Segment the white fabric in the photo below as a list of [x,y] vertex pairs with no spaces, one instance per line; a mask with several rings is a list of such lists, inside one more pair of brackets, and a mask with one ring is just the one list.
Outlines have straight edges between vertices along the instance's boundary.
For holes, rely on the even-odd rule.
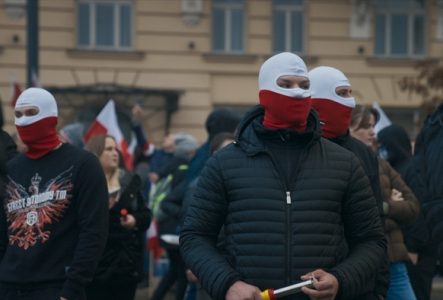
[[321,66],[313,69],[309,72],[309,77],[311,85],[310,87],[311,91],[311,96],[313,100],[318,99],[327,99],[341,104],[348,107],[355,108],[355,97],[343,97],[339,96],[336,92],[336,88],[344,86],[349,88],[351,85],[347,77],[340,70],[330,67],[325,66]]
[[306,98],[310,96],[310,91],[305,89],[297,88],[290,89],[281,87],[277,85],[277,79],[282,76],[288,75],[295,76],[299,76],[308,78],[308,73],[307,68],[303,60],[295,54],[287,52],[281,53],[271,57],[262,64],[259,74],[259,90],[269,90],[289,97],[300,98]]
[[26,126],[32,124],[41,120],[45,118],[52,117],[58,117],[58,112],[57,105],[55,99],[52,94],[45,90],[41,88],[37,88],[33,88],[29,88],[22,92],[18,98],[14,109],[23,108],[38,107],[39,113],[34,116],[23,116],[19,118],[15,118],[15,125],[20,126]]
[[378,103],[379,102],[374,102],[372,105],[372,107],[378,111],[379,115],[379,119],[377,123],[375,124],[374,129],[374,130],[376,134],[386,127],[390,126],[392,123],[381,107]]
[[111,99],[100,112],[95,120],[100,123],[103,127],[107,129],[107,134],[114,137],[118,145],[119,145],[124,141],[124,137],[118,124],[116,111],[115,104],[114,100]]

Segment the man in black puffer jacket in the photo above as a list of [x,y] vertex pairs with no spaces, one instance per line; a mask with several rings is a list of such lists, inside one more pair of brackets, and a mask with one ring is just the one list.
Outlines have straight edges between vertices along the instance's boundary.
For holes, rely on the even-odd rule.
[[[276,289],[313,276],[316,280],[313,288],[304,287],[301,292],[290,299],[306,299],[317,297],[324,299],[357,299],[371,289],[369,282],[374,277],[386,251],[386,244],[376,203],[368,180],[354,154],[320,137],[320,129],[317,114],[311,110],[308,74],[305,64],[296,54],[282,53],[269,58],[262,66],[259,77],[260,95],[260,105],[247,114],[241,123],[235,143],[224,148],[209,159],[202,173],[192,201],[189,206],[180,238],[181,251],[187,265],[199,279],[202,285],[214,299],[261,299],[260,291],[269,288]],[[216,247],[217,237],[223,225],[225,235],[223,254]]]

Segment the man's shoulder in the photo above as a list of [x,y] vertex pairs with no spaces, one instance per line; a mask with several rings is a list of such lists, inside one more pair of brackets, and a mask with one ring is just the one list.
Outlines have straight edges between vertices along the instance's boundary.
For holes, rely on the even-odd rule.
[[66,143],[67,144],[63,144],[62,148],[59,150],[62,150],[62,154],[75,159],[82,160],[86,160],[90,159],[96,156],[90,152],[78,147],[74,146],[70,144]]
[[331,141],[323,137],[318,140],[317,145],[321,146],[327,151],[333,152],[336,153],[341,153],[345,155],[351,155],[352,153],[351,151],[346,148]]

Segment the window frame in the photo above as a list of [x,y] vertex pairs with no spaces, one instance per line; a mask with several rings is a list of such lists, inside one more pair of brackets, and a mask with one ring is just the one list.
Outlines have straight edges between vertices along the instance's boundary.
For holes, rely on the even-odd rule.
[[[271,0],[272,10],[272,34],[274,34],[274,20],[276,11],[282,11],[285,15],[285,24],[284,49],[280,50],[275,49],[275,45],[274,38],[272,38],[272,49],[273,53],[286,52],[291,52],[299,54],[305,54],[306,44],[306,2],[308,1],[302,0],[303,4],[282,4],[274,3],[274,0]],[[302,19],[302,25],[301,50],[297,50],[292,49],[293,36],[292,31],[291,22],[292,24],[292,12],[300,12]]]
[[[134,48],[134,0],[76,0],[77,19],[76,22],[76,46],[78,49],[97,50],[128,51],[135,49]],[[96,14],[97,6],[102,4],[109,5],[113,7],[113,22],[114,26],[113,37],[113,45],[109,46],[97,45],[97,28],[96,24],[97,16]],[[78,14],[79,16],[79,6],[82,4],[86,4],[89,8],[89,45],[81,45],[79,42],[80,38]],[[122,46],[121,41],[121,11],[124,6],[129,6],[130,12],[129,29],[130,41],[129,46]]]
[[[245,11],[246,7],[246,0],[239,0],[243,3],[220,3],[213,0],[212,7],[212,43],[211,47],[213,53],[220,54],[235,54],[240,55],[245,53],[246,43],[246,15]],[[236,50],[232,49],[232,45],[231,41],[233,36],[232,33],[233,29],[232,18],[232,12],[235,10],[239,10],[242,14],[242,28],[243,30],[241,38],[242,38],[242,45],[241,50]],[[216,27],[214,15],[216,10],[222,10],[224,19],[224,29],[223,46],[224,46],[222,50],[215,48],[215,37],[217,32]]]
[[[389,4],[385,4],[385,7],[379,7],[375,2],[374,13],[375,11],[374,22],[374,56],[382,58],[421,58],[426,56],[427,50],[426,44],[427,36],[427,30],[426,17],[428,1],[424,0],[424,7],[420,8],[414,7],[413,2],[415,0],[406,0],[408,1],[407,5],[395,8],[389,7]],[[396,15],[407,15],[407,27],[406,31],[407,43],[406,54],[392,54],[392,47],[391,39],[392,33],[392,18]],[[420,15],[423,19],[423,45],[422,43],[423,52],[419,54],[414,53],[416,49],[414,47],[414,41],[416,37],[414,31],[415,18]],[[382,16],[385,24],[384,33],[384,46],[383,53],[376,53],[378,43],[376,27],[377,27],[377,17]]]

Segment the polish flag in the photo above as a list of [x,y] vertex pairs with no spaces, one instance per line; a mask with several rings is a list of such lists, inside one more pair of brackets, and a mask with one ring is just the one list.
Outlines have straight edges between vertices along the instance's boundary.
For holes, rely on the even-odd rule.
[[10,105],[14,108],[18,98],[20,95],[22,91],[20,86],[19,83],[14,80],[12,83],[12,90],[10,102]]
[[125,165],[128,170],[133,170],[133,153],[131,153],[130,149],[126,140],[125,140],[121,130],[118,124],[115,106],[115,102],[113,100],[109,100],[108,102],[98,115],[85,134],[84,139],[86,144],[93,136],[100,135],[109,135],[114,137],[117,143],[117,147],[120,151],[123,157]]
[[154,218],[151,222],[151,223],[147,232],[148,248],[152,254],[154,259],[157,260],[161,257],[164,251],[164,249],[160,246],[158,232],[157,227],[157,223],[155,219]]

